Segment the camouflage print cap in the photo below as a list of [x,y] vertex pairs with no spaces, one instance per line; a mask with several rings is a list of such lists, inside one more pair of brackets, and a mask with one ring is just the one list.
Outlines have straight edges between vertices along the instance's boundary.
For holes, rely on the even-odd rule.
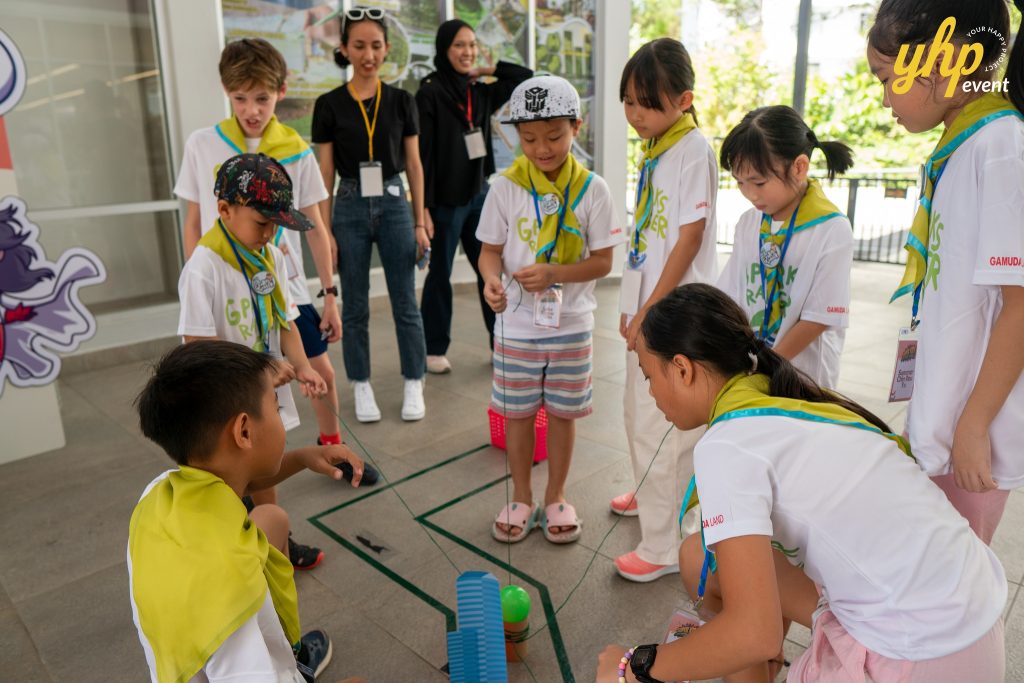
[[273,158],[263,154],[240,154],[229,159],[218,169],[214,189],[215,196],[231,204],[245,206],[253,209],[276,224],[288,229],[299,231],[307,231],[313,228],[313,223],[293,206],[292,180],[283,166]]

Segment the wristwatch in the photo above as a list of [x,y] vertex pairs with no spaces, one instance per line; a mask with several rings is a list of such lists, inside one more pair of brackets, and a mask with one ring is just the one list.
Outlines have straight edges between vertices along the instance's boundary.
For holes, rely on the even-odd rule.
[[338,286],[332,286],[327,288],[323,288],[317,293],[317,298],[323,298],[327,294],[331,294],[337,297],[338,295]]
[[655,661],[657,652],[657,644],[648,644],[636,647],[630,660],[630,667],[631,671],[639,683],[665,683],[652,677],[649,672]]

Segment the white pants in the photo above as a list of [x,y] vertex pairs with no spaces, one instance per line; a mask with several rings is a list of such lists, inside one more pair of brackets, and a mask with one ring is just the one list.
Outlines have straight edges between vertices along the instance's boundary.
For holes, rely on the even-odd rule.
[[[636,496],[642,537],[635,551],[641,559],[652,564],[669,565],[678,563],[678,551],[683,538],[699,530],[699,509],[689,512],[680,531],[678,517],[687,485],[694,472],[693,459],[693,448],[705,431],[705,426],[688,432],[673,428],[657,407],[641,371],[636,352],[627,352],[624,403],[624,419],[632,467],[636,483],[643,481]],[[671,427],[671,432],[658,453],[659,443]]]

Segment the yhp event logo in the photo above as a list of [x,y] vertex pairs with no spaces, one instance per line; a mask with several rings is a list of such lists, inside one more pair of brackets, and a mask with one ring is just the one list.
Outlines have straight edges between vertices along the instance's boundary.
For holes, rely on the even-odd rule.
[[[956,19],[950,16],[940,25],[930,46],[926,45],[911,46],[906,44],[901,46],[894,65],[894,72],[898,77],[893,81],[892,90],[898,94],[906,94],[916,78],[932,76],[937,70],[939,75],[949,78],[944,97],[952,97],[961,79],[974,73],[982,67],[984,49],[981,43],[952,44],[951,40],[956,26]],[[993,35],[1001,44],[999,58],[984,67],[984,72],[995,72],[1006,59],[1007,49],[1006,38],[996,29],[989,27],[976,27],[967,33],[968,39],[983,33]],[[965,81],[961,87],[964,92],[1005,92],[1008,88],[1007,78],[1000,81]],[[907,60],[911,49],[914,55]]]

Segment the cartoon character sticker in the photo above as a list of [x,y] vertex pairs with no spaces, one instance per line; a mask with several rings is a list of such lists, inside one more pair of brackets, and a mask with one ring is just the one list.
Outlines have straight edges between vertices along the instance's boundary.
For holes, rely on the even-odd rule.
[[15,44],[6,33],[0,30],[0,117],[14,108],[21,98],[24,92],[26,83],[26,71],[23,59]]
[[93,253],[79,247],[66,250],[55,263],[47,260],[38,240],[39,228],[27,220],[25,203],[17,197],[6,197],[0,203],[0,397],[7,382],[19,387],[41,386],[51,383],[59,373],[62,362],[58,354],[72,351],[96,332],[95,320],[79,299],[79,288],[105,281],[106,273],[103,264]]

